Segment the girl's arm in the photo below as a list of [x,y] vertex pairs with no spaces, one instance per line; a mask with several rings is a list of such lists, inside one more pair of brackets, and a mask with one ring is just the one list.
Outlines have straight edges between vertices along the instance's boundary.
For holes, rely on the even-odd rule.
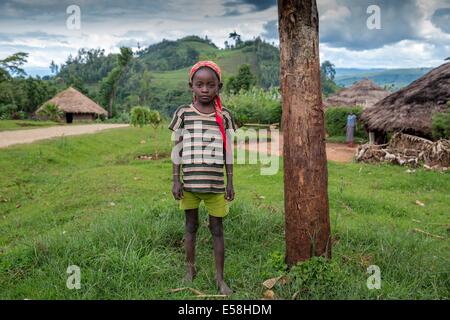
[[234,191],[233,180],[233,156],[231,152],[231,148],[235,147],[232,145],[228,145],[226,151],[227,155],[225,158],[226,175],[227,180],[226,193],[226,200],[230,201],[234,200],[235,195]]
[[226,188],[226,198],[229,202],[230,201],[234,200],[235,192],[234,194],[233,177],[233,164],[226,164],[227,185]]
[[[173,165],[172,167],[173,183],[173,187],[172,191],[173,195],[176,200],[180,200],[183,196],[183,187],[181,182],[180,175],[181,169],[180,171],[181,166],[180,161],[176,162],[172,161]],[[175,142],[174,147],[175,149],[179,143],[182,143],[183,138],[182,134],[177,142]],[[182,151],[180,153],[182,156]]]

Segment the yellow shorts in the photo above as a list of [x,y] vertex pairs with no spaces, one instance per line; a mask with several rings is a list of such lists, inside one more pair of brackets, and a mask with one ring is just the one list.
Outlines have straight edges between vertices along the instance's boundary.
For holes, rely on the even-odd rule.
[[209,215],[217,217],[224,217],[228,214],[229,210],[227,202],[224,193],[201,193],[195,192],[183,191],[183,197],[180,201],[179,208],[183,210],[195,209],[199,208],[200,202],[203,200],[206,208]]

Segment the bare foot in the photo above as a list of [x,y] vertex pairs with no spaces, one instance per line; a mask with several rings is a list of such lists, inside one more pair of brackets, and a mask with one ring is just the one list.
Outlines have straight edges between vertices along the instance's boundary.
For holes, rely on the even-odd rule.
[[233,292],[229,287],[224,281],[225,280],[216,280],[216,281],[220,294],[230,296]]
[[195,267],[188,267],[188,269],[185,276],[184,281],[188,283],[192,282],[195,278],[197,273]]

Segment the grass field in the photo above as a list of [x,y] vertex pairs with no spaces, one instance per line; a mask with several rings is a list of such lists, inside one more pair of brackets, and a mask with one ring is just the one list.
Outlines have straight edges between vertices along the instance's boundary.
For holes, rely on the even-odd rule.
[[0,120],[0,131],[14,130],[31,129],[59,125],[58,123],[51,121],[43,121],[23,120]]
[[[158,129],[125,128],[106,131],[93,135],[68,137],[0,150],[0,299],[173,299],[196,298],[190,290],[173,293],[169,289],[183,287],[181,280],[184,274],[184,250],[183,246],[184,218],[171,194],[170,135],[165,126]],[[235,184],[236,198],[224,223],[226,247],[225,276],[235,293],[230,298],[260,299],[264,294],[263,280],[280,275],[287,275],[288,283],[274,286],[275,298],[290,299],[294,296],[298,299],[449,299],[448,219],[450,178],[448,174],[418,170],[414,173],[407,173],[405,168],[386,165],[343,164],[329,163],[329,191],[331,222],[333,237],[333,259],[327,263],[320,259],[314,259],[288,272],[283,263],[284,241],[282,160],[279,173],[273,176],[261,176],[259,165],[235,165]],[[207,228],[207,214],[202,206],[197,251],[198,277],[191,286],[207,294],[215,294],[211,236]],[[72,264],[81,268],[81,290],[70,290],[66,288],[67,268]],[[379,265],[382,281],[380,290],[369,290],[366,285],[368,265]],[[152,154],[157,160],[143,161],[135,159],[141,154]],[[443,238],[417,233],[415,228]],[[416,200],[421,201],[425,206],[416,205]]]

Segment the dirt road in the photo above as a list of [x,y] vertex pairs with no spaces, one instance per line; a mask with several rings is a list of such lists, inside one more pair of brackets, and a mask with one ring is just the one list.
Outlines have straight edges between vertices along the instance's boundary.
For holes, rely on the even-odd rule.
[[[348,163],[352,162],[354,157],[357,150],[357,146],[351,148],[344,144],[332,143],[326,143],[326,148],[327,160],[343,163]],[[274,154],[278,155],[282,155],[283,151],[283,136],[279,136],[277,133],[272,133],[272,139],[279,139],[279,150],[274,150]],[[250,142],[246,147],[247,150],[258,152],[258,147],[257,142]],[[271,146],[269,142],[267,145],[268,150],[267,151],[268,154],[271,154]],[[241,149],[244,146],[240,145]],[[259,152],[262,152],[261,149]]]
[[126,127],[129,125],[127,124],[89,124],[85,125],[76,125],[58,126],[45,128],[21,130],[5,131],[0,132],[0,148],[2,148],[17,144],[29,143],[40,140],[48,139],[56,137],[86,134],[98,132],[107,129]]

